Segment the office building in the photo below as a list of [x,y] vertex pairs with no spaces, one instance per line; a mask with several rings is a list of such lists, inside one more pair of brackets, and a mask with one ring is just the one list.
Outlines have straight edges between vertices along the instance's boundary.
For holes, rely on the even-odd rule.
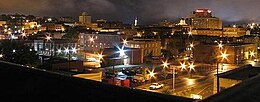
[[246,29],[241,27],[223,27],[223,36],[226,37],[240,37],[246,35]]
[[79,16],[79,23],[80,25],[84,25],[88,26],[91,25],[91,17],[88,13],[84,12]]
[[112,48],[118,44],[120,44],[120,35],[119,35],[115,33],[93,33],[95,34],[91,33],[90,34],[86,33],[80,33],[79,36],[79,43],[81,50],[89,52],[93,52],[98,51],[98,52],[105,48]]
[[[211,11],[207,9],[198,9],[194,11],[193,12],[191,16],[191,20],[192,34],[197,35],[206,35],[209,33],[204,31],[202,32],[197,31],[199,30],[210,30],[210,33],[216,33],[212,31],[217,30],[222,30],[222,20],[217,17],[213,17],[212,15],[212,11]],[[209,34],[213,36],[218,35],[220,36],[218,32],[215,32],[218,34]],[[193,31],[194,30],[196,31]]]
[[149,39],[133,39],[135,40],[128,41],[126,46],[130,48],[139,48],[144,50],[144,56],[161,56],[161,41]]
[[[194,55],[195,62],[202,63],[216,63],[216,62],[228,64],[242,64],[247,63],[251,61],[254,61],[257,57],[257,46],[256,44],[248,43],[244,43],[222,44],[221,46],[215,43],[216,44],[199,44],[195,46],[193,51]],[[226,53],[225,54],[227,55],[223,56],[226,58],[222,58],[222,54]],[[206,49],[208,50],[205,50]]]

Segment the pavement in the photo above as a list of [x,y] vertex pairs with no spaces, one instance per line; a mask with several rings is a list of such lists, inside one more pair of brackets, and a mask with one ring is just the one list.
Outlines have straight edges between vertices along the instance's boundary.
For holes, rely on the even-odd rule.
[[[159,81],[155,81],[158,83],[162,83],[166,86],[160,89],[154,90],[150,90],[149,87],[151,83],[151,82],[135,87],[135,88],[143,90],[155,92],[160,93],[164,93],[168,91],[170,91],[171,96],[172,95],[174,95],[191,98],[191,94],[201,95],[202,98],[205,98],[213,94],[213,74],[211,73],[205,76],[196,75],[192,75],[192,78],[191,78],[187,75],[179,76],[175,78],[175,83],[174,85],[175,89],[173,93],[172,90],[172,79],[168,79]],[[168,92],[167,94],[169,94]]]

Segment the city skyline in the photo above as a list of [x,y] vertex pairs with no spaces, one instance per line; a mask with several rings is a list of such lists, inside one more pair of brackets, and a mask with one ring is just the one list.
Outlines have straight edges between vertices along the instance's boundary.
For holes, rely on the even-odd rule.
[[5,0],[0,3],[1,7],[0,10],[0,14],[12,14],[17,13],[24,14],[28,14],[40,16],[53,16],[57,17],[62,16],[68,16],[77,17],[81,12],[85,11],[89,13],[94,19],[98,19],[103,18],[114,21],[122,21],[125,23],[132,23],[136,17],[138,17],[140,24],[146,24],[158,22],[164,19],[173,20],[177,20],[182,17],[188,17],[191,15],[191,11],[196,10],[194,9],[204,8],[212,10],[214,16],[221,18],[225,24],[229,23],[250,22],[259,22],[260,15],[255,12],[260,8],[256,0],[250,0],[251,2],[240,0],[230,0],[226,1],[222,0],[210,0],[212,1],[204,0],[195,1],[193,0],[176,0],[172,1],[166,0],[162,0],[158,1],[154,0],[144,1],[138,0],[134,1],[120,0],[121,1],[113,0],[88,0],[84,1],[72,0],[57,0],[53,1],[49,0],[40,0],[36,1],[30,0],[21,0],[17,1],[13,0]]

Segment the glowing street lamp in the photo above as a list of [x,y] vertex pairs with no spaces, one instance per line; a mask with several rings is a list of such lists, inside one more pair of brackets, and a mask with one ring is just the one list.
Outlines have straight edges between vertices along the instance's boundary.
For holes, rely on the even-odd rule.
[[190,47],[193,48],[194,46],[194,44],[192,43],[190,43]]
[[123,48],[118,48],[119,52],[119,56],[122,57],[123,57],[127,54],[125,54],[124,46],[121,47]]
[[196,70],[194,69],[195,67],[195,66],[193,62],[189,64],[189,67],[190,71],[193,70]]
[[162,63],[163,67],[164,68],[168,68],[169,62],[168,64],[168,60],[164,61],[162,61],[163,65]]
[[47,41],[51,41],[52,37],[50,35],[46,35],[46,39]]
[[189,70],[188,73],[189,71],[189,77],[192,77],[192,70],[195,70],[195,66],[193,62],[188,64],[190,65],[188,66]]
[[3,58],[3,54],[0,54],[0,58]]
[[24,33],[20,34],[24,37],[27,35]]
[[192,36],[192,32],[188,32],[188,35],[191,36]]
[[103,56],[102,54],[98,54],[97,56],[100,60],[101,58],[102,60]]
[[15,35],[12,34],[11,37],[11,39],[15,39],[16,38]]
[[219,43],[218,45],[219,49],[222,49],[223,47],[222,43]]
[[68,47],[66,48],[65,49],[64,51],[66,55],[67,54],[69,53],[69,48]]
[[89,41],[92,42],[94,42],[94,38],[92,37],[90,37]]
[[63,51],[60,49],[57,50],[58,54],[59,54]]
[[123,39],[123,44],[126,45],[127,45],[127,40],[125,39]]
[[148,74],[151,81],[152,84],[152,78],[155,78],[155,74],[157,73],[154,73],[154,69],[151,70],[153,71],[148,70],[149,72],[149,74]]
[[255,56],[255,55],[254,51],[250,51],[250,54],[251,58]]
[[251,29],[255,28],[253,27],[255,26],[250,26]]
[[181,64],[180,68],[181,66],[181,70],[186,70],[186,67],[185,62],[183,63],[179,63]]
[[227,58],[228,54],[227,56],[226,52],[221,52],[221,56],[222,60],[227,59]]
[[77,49],[74,47],[71,49],[72,53],[77,53]]

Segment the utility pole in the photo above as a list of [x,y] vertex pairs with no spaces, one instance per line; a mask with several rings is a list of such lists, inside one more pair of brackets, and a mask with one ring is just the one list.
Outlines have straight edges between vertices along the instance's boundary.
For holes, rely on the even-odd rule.
[[219,81],[218,70],[218,66],[219,62],[217,62],[217,72],[216,76],[217,80],[217,93],[219,93]]
[[173,77],[172,82],[173,91],[174,93],[175,87],[175,67],[172,67],[172,70],[173,74],[172,72]]

